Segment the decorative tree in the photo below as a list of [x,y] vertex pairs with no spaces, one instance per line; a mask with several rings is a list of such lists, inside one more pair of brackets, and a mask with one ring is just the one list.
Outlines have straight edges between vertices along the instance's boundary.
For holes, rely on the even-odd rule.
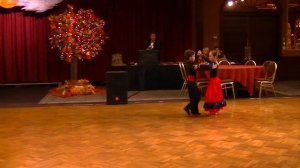
[[74,11],[74,7],[68,4],[67,9],[64,13],[57,15],[52,15],[49,17],[50,23],[50,28],[51,32],[49,40],[52,48],[57,48],[59,51],[59,55],[61,59],[71,63],[71,79],[76,81],[77,77],[77,60],[90,60],[96,56],[102,48],[102,46],[106,37],[105,35],[104,28],[105,23],[103,19],[97,18],[92,9],[86,10],[80,9],[76,14]]

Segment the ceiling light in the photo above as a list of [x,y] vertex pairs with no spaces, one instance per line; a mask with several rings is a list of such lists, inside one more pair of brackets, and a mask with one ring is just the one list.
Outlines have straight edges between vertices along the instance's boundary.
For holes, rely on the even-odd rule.
[[234,5],[234,2],[231,0],[227,2],[227,5],[230,6],[230,7]]

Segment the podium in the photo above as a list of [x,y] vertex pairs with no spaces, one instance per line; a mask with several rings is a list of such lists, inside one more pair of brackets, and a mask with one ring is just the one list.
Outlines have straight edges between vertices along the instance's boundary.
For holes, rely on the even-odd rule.
[[[149,76],[147,77],[157,76],[158,74],[152,72],[156,72],[154,71],[159,65],[159,50],[139,50],[138,52],[139,56],[138,61],[138,68],[139,66],[138,76],[139,90],[144,90],[146,89],[146,85],[148,85],[146,82],[146,77]],[[151,81],[152,82],[148,84],[150,84],[153,82]],[[150,74],[152,75],[149,75]]]
[[138,64],[142,66],[153,65],[159,65],[159,50],[139,50],[138,53],[139,51],[138,55],[139,54]]

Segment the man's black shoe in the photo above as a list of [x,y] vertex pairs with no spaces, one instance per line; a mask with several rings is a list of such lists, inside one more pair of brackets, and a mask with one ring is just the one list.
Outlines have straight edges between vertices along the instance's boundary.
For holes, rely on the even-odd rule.
[[190,111],[188,107],[185,107],[184,109],[187,114],[187,115],[191,115]]

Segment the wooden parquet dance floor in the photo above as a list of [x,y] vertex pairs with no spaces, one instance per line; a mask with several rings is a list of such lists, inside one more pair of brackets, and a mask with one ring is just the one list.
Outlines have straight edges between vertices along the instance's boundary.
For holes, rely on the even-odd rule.
[[[268,98],[264,99],[256,99],[228,100],[228,106],[217,116],[188,117],[182,109],[186,102],[174,102],[146,103],[110,106],[103,104],[89,105],[51,106],[0,108],[0,168],[245,168],[295,168],[300,167],[300,111],[299,106],[300,98]],[[202,107],[203,101],[198,105]]]

